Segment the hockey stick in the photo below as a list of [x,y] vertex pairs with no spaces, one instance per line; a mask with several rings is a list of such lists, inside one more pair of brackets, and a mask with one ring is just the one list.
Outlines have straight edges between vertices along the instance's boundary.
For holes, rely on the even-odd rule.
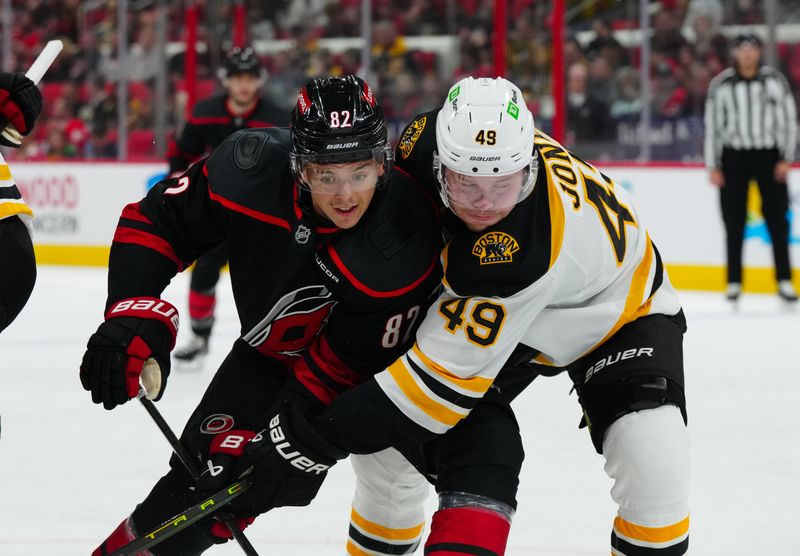
[[[59,40],[51,40],[45,46],[39,55],[25,74],[34,84],[38,84],[45,73],[62,49],[64,44]],[[8,140],[17,144],[21,143],[22,137],[20,133],[4,119],[0,124],[1,134]]]
[[232,484],[163,523],[151,531],[135,539],[124,546],[112,552],[110,556],[135,556],[141,552],[155,546],[193,524],[202,518],[206,517],[244,492],[250,487],[250,479],[243,479],[242,481]]
[[[137,396],[138,401],[139,400],[169,443],[173,451],[179,459],[195,482],[199,481],[200,475],[191,457],[167,423],[152,401],[146,397],[146,392],[145,388],[141,388]],[[258,553],[239,527],[236,524],[232,514],[226,513],[218,516],[241,547],[247,556],[258,556]]]

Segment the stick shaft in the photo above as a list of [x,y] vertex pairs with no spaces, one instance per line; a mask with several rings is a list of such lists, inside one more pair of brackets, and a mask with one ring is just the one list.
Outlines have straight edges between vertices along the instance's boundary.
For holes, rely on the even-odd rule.
[[40,82],[47,70],[61,51],[63,47],[62,41],[58,40],[51,40],[46,45],[26,73],[27,77],[36,84]]
[[[200,477],[196,464],[174,433],[153,402],[147,398],[144,388],[141,388],[137,397],[169,443],[173,451],[196,483]],[[238,543],[247,556],[258,556],[257,552],[243,532],[237,525],[233,517],[229,512],[218,516]]]

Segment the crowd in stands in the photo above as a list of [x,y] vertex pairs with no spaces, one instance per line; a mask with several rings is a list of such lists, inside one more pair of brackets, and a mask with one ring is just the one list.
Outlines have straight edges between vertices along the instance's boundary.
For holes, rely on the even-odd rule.
[[[154,156],[155,80],[161,64],[168,64],[167,130],[172,133],[185,116],[184,54],[180,51],[185,31],[184,3],[163,3],[167,11],[167,42],[177,46],[166,59],[158,41],[155,0],[129,0],[128,61],[122,68],[117,60],[116,3],[102,0],[23,0],[14,2],[11,69],[24,72],[48,39],[61,38],[66,46],[41,85],[45,98],[45,116],[19,156],[35,159],[116,157],[118,111],[116,89],[121,70],[129,80],[127,115],[131,156]],[[415,113],[438,106],[450,84],[464,75],[488,76],[493,74],[492,34],[493,0],[372,0],[373,31],[371,80],[386,109],[395,135]],[[600,0],[589,3],[569,3],[564,66],[567,113],[567,144],[581,143],[589,147],[589,156],[603,158],[636,157],[637,125],[643,106],[640,91],[640,49],[636,32],[639,16],[626,1]],[[697,141],[709,80],[729,63],[729,38],[724,31],[730,26],[764,23],[763,3],[755,0],[663,0],[652,4],[651,114],[657,127],[654,137],[674,142],[682,137]],[[286,38],[292,47],[262,56],[268,75],[265,92],[291,110],[297,89],[311,76],[350,74],[361,70],[361,50],[354,48],[336,52],[319,45],[324,37],[359,37],[361,0],[247,0],[248,40],[255,43]],[[552,124],[550,2],[508,0],[507,77],[520,85],[539,125],[547,131]],[[199,53],[198,98],[220,89],[214,66],[222,50],[231,44],[233,2],[199,2],[199,43],[214,46]],[[440,53],[408,47],[409,36],[448,35],[457,37],[457,64],[452,74],[444,75]],[[779,44],[780,67],[794,84],[800,84],[800,43]],[[780,1],[781,22],[800,21],[800,0]],[[699,160],[701,151],[689,143],[684,152],[666,152],[667,157]]]

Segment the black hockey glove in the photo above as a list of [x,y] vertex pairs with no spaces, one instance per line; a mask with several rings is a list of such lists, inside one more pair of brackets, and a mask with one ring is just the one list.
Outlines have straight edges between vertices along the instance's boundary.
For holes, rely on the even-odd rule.
[[123,300],[116,303],[107,311],[106,319],[89,339],[80,369],[81,382],[85,390],[91,391],[93,403],[103,404],[106,409],[111,409],[135,397],[139,390],[140,376],[149,398],[158,400],[163,394],[170,368],[170,352],[174,346],[178,328],[178,312],[171,304],[157,298],[143,297]]
[[255,516],[277,507],[288,506],[306,506],[313,500],[326,477],[328,469],[347,455],[320,436],[304,415],[302,404],[294,404],[287,410],[278,412],[270,419],[266,428],[257,433],[250,431],[231,431],[218,435],[212,443],[211,454],[202,473],[198,487],[201,492],[211,491],[231,482],[232,478],[250,477],[253,483],[249,490],[230,504],[230,509],[238,515]]
[[[9,122],[21,135],[28,135],[32,130],[34,123],[42,108],[42,95],[38,88],[31,80],[21,73],[8,73],[0,72],[0,132]],[[0,135],[0,144],[19,148],[20,144]]]

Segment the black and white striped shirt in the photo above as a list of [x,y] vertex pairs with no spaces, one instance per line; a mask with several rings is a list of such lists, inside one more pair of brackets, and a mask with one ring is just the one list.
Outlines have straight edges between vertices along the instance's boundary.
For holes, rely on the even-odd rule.
[[721,155],[723,147],[740,150],[777,148],[785,161],[792,162],[795,155],[797,135],[796,109],[793,94],[785,77],[773,68],[762,65],[754,79],[744,79],[732,68],[725,69],[711,81],[705,109],[705,163],[708,169],[720,167]]

